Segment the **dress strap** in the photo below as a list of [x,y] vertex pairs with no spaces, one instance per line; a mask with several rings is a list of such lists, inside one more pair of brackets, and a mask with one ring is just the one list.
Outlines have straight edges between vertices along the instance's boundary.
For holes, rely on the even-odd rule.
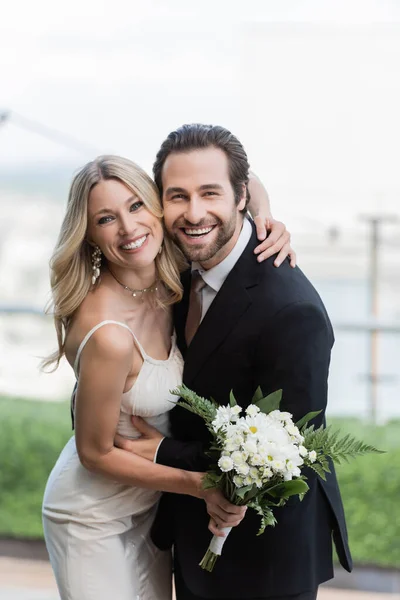
[[78,370],[80,357],[83,350],[86,344],[92,335],[100,328],[105,325],[110,324],[120,325],[129,331],[132,335],[144,359],[143,353],[145,354],[143,349],[132,330],[124,323],[112,320],[104,320],[92,328],[85,336],[79,346],[74,363],[74,370],[76,378],[78,378]]

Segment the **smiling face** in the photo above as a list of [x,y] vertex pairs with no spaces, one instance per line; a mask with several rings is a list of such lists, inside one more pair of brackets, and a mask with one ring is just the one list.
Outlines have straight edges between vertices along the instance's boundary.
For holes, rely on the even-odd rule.
[[171,153],[165,161],[162,171],[163,203],[165,225],[170,235],[189,260],[199,262],[206,270],[222,261],[234,247],[241,230],[243,218],[240,212],[246,205],[245,189],[243,185],[243,196],[239,203],[235,203],[234,193],[229,176],[229,166],[226,154],[221,150],[214,147],[196,150],[185,153]]
[[116,179],[102,180],[91,189],[88,202],[88,219],[87,238],[93,244],[99,246],[107,261],[112,265],[138,270],[146,268],[154,262],[163,240],[163,232],[160,219],[153,215],[145,206],[142,200],[135,195],[126,185]]

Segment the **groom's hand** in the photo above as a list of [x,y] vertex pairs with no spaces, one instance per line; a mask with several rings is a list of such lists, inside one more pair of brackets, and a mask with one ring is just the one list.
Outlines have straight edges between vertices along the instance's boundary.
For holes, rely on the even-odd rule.
[[225,535],[219,529],[226,527],[234,527],[240,524],[245,515],[247,507],[242,507],[231,504],[218,489],[214,489],[203,490],[203,497],[207,506],[207,511],[210,516],[209,530],[215,535],[222,537]]
[[141,417],[133,416],[131,418],[133,426],[142,434],[140,438],[136,439],[127,439],[117,434],[115,437],[114,442],[115,446],[133,453],[148,460],[153,461],[160,442],[164,437],[158,430],[150,425],[143,419]]

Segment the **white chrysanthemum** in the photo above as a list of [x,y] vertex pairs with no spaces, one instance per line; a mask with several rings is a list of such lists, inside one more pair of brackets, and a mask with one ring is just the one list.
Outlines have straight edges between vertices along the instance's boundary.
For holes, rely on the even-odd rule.
[[250,464],[253,466],[260,466],[265,465],[266,461],[264,457],[260,454],[258,453],[254,453],[250,458]]
[[272,478],[273,474],[273,471],[268,467],[266,467],[263,469],[262,476],[264,480],[268,480]]
[[292,423],[288,423],[286,426],[286,430],[290,436],[292,436],[296,438],[298,438],[300,435],[299,428],[298,430],[297,426]]
[[218,462],[218,465],[222,472],[228,472],[230,471],[234,468],[234,464],[232,460],[229,456],[221,456],[221,457]]
[[290,437],[284,426],[285,425],[281,422],[276,421],[271,423],[268,427],[266,431],[266,435],[269,442],[273,442],[280,447],[284,446],[291,442]]
[[285,469],[285,463],[281,460],[274,460],[271,465],[274,471],[279,472],[283,472]]
[[240,446],[240,443],[239,445],[235,443],[235,439],[233,438],[227,438],[224,444],[224,450],[229,452],[233,452],[239,450]]
[[238,474],[240,475],[247,476],[249,473],[249,467],[246,463],[242,463],[244,464],[235,465],[235,469]]
[[242,408],[238,405],[234,405],[236,406],[231,407],[232,414],[235,416],[239,416],[242,411]]
[[253,480],[250,476],[246,476],[244,479],[244,485],[248,486],[249,485],[253,485],[254,481]]
[[236,475],[233,477],[233,481],[235,485],[239,488],[244,486],[245,485],[243,477],[239,476],[240,475]]
[[260,411],[259,407],[253,404],[251,404],[246,408],[246,412],[250,417],[254,417],[256,414],[260,412]]
[[309,453],[308,452],[305,446],[301,445],[299,447],[299,452],[300,456],[304,457],[305,456]]
[[258,447],[256,441],[253,439],[248,439],[248,440],[244,442],[242,446],[245,451],[249,454],[253,454],[257,453],[258,449]]
[[251,467],[249,471],[249,476],[253,479],[258,479],[259,477],[259,469],[258,469],[255,467]]
[[234,451],[231,455],[232,460],[235,466],[235,467],[246,464],[248,463],[246,462],[248,457],[247,453],[240,451]]
[[288,412],[277,410],[275,410],[271,412],[270,411],[269,416],[273,419],[274,419],[278,421],[286,422],[291,420],[292,418],[292,414]]
[[239,447],[245,440],[242,429],[239,424],[240,423],[231,423],[226,426],[225,433],[226,435],[226,439],[231,439],[233,443]]
[[316,451],[313,450],[308,453],[308,457],[311,463],[315,462],[317,457]]
[[287,459],[285,467],[288,472],[292,472],[294,470],[295,466],[292,460],[288,459]]
[[246,432],[250,438],[258,438],[263,435],[267,427],[267,422],[263,413],[259,413],[254,416],[246,416],[244,420],[246,427]]
[[266,443],[264,444],[260,444],[259,447],[259,452],[261,455],[265,460],[267,464],[271,463],[276,459],[281,456],[280,450],[276,444],[274,443]]
[[214,420],[212,422],[212,426],[215,432],[217,432],[221,429],[225,429],[230,423],[235,422],[238,418],[236,411],[234,411],[232,407],[228,406],[220,406],[217,410]]

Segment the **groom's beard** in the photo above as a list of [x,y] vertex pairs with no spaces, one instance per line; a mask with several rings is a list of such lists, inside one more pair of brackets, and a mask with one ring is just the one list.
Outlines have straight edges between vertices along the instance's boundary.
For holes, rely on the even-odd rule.
[[[197,244],[187,244],[182,234],[170,233],[170,236],[184,254],[188,261],[192,262],[205,263],[213,258],[231,239],[235,233],[238,215],[235,210],[228,221],[224,221],[215,218],[213,223],[208,223],[204,220],[195,224],[184,221],[175,222],[173,229],[179,228],[190,227],[205,228],[212,225],[217,225],[210,234],[206,235],[204,241],[200,237]],[[207,239],[210,235],[211,239]]]

